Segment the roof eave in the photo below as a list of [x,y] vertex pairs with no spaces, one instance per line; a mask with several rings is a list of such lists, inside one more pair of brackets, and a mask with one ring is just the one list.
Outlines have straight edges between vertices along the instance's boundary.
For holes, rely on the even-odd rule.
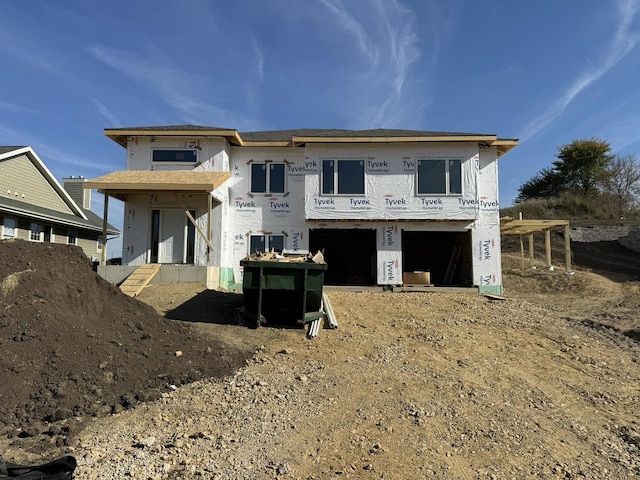
[[127,138],[130,136],[146,136],[169,137],[193,137],[212,136],[225,138],[230,143],[240,145],[242,144],[242,140],[237,130],[220,130],[216,129],[204,130],[183,130],[179,129],[173,130],[157,129],[159,130],[145,129],[132,129],[105,129],[103,134],[123,147],[127,148]]
[[500,157],[507,153],[518,145],[518,139],[497,139],[496,141],[492,142],[492,146],[495,146],[497,151],[497,156]]
[[362,137],[358,136],[348,137],[292,137],[292,143],[298,147],[307,143],[392,143],[415,142],[487,142],[494,143],[498,138],[494,135],[471,135],[467,136],[463,135],[443,135],[441,136],[414,136],[406,137],[398,136]]
[[[71,220],[63,219],[50,215],[34,212],[24,209],[7,206],[1,206],[0,210],[14,215],[26,217],[34,220],[38,220],[55,223],[85,230],[97,232],[102,232],[102,227],[95,225],[89,225],[79,222],[75,222]],[[113,229],[108,229],[107,233],[120,235],[120,231]]]

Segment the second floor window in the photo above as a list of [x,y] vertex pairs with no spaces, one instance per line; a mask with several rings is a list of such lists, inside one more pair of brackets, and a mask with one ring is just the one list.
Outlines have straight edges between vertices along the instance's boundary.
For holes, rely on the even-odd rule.
[[163,150],[157,149],[152,151],[152,161],[155,162],[184,163],[196,163],[197,159],[197,150],[187,150],[171,149]]
[[253,193],[264,193],[268,194],[279,193],[285,193],[285,181],[286,171],[284,163],[251,163],[251,170],[250,191]]
[[426,160],[418,160],[417,165],[417,195],[458,195],[462,194],[462,184],[461,163],[461,159],[430,159]]
[[365,165],[364,160],[322,160],[321,195],[365,195]]

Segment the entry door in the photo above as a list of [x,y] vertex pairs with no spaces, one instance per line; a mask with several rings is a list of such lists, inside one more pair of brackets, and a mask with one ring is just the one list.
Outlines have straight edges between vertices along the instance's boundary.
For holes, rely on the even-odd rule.
[[158,263],[184,263],[185,227],[186,216],[183,210],[162,210],[160,214],[159,251]]

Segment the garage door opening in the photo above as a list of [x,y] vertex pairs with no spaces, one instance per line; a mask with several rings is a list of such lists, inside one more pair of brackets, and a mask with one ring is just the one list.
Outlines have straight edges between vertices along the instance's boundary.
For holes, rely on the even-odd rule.
[[424,271],[430,271],[430,282],[437,286],[471,286],[473,282],[471,236],[471,232],[440,232],[406,231],[402,230],[402,246],[403,272]]
[[376,230],[352,229],[316,229],[310,230],[309,241],[310,252],[315,252],[319,250],[324,252],[324,257],[328,267],[324,277],[324,283],[328,285],[353,285],[364,286],[376,284]]

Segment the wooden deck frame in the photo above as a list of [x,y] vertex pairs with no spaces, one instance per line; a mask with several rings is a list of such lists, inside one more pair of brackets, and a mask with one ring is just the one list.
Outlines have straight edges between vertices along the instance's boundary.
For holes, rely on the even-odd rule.
[[501,234],[508,235],[520,235],[521,269],[525,269],[524,240],[524,236],[527,235],[529,243],[529,266],[533,268],[534,250],[534,233],[544,232],[545,236],[546,267],[552,270],[551,257],[551,245],[550,234],[551,230],[555,228],[564,227],[565,247],[565,263],[567,272],[571,272],[572,268],[571,261],[570,234],[570,224],[568,220],[524,220],[520,213],[520,218],[516,220],[510,217],[502,217],[500,227]]

